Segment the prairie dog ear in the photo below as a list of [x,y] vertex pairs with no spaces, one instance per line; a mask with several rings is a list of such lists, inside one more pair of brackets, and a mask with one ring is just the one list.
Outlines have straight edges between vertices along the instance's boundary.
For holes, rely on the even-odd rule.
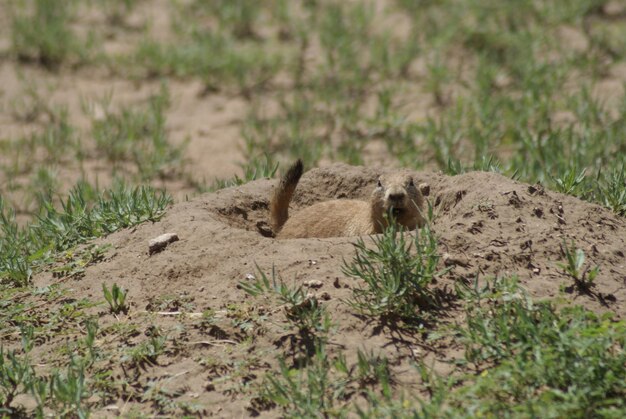
[[427,183],[423,183],[419,184],[419,189],[423,196],[429,196],[430,194],[430,185]]

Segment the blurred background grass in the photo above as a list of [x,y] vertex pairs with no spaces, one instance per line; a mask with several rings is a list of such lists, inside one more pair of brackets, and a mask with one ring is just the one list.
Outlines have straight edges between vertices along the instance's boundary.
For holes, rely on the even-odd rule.
[[[5,18],[3,62],[21,75],[21,94],[5,99],[4,116],[29,134],[0,137],[2,194],[20,213],[36,215],[46,200],[65,194],[73,184],[67,178],[94,183],[89,171],[98,166],[100,182],[107,186],[115,178],[135,184],[146,183],[189,194],[234,183],[200,175],[188,167],[204,163],[185,148],[196,136],[191,131],[185,141],[171,141],[167,120],[172,107],[170,83],[199,83],[199,102],[217,96],[245,101],[236,120],[239,142],[213,139],[227,148],[236,148],[241,169],[236,173],[239,183],[275,172],[275,164],[302,158],[309,167],[334,161],[439,170],[453,175],[469,170],[490,170],[599,203],[622,215],[626,212],[624,186],[626,47],[625,6],[620,2],[601,0],[544,1],[522,0],[508,2],[467,0],[421,1],[394,0],[360,1],[215,0],[211,1],[75,0],[60,3],[48,0],[14,0],[2,5]],[[131,106],[112,107],[106,93],[96,100],[84,100],[81,116],[74,116],[61,101],[50,101],[50,80],[70,74],[151,83],[153,93]],[[144,13],[158,6],[162,14]]]

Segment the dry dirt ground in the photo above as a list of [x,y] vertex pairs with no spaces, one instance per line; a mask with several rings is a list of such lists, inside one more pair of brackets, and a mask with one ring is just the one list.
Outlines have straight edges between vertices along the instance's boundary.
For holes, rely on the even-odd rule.
[[[199,181],[205,180],[210,184],[215,178],[228,178],[240,173],[243,160],[240,149],[240,129],[237,124],[245,115],[245,103],[241,98],[222,95],[201,96],[202,84],[191,81],[180,82],[172,81],[169,86],[173,103],[167,113],[167,130],[173,144],[187,143],[185,158],[187,162],[185,169]],[[30,84],[36,85],[48,105],[67,108],[73,125],[87,132],[90,122],[82,108],[84,103],[95,103],[109,96],[114,110],[124,106],[141,106],[150,95],[158,92],[160,84],[157,80],[136,82],[105,74],[95,76],[89,71],[52,75],[40,70],[20,67],[14,64],[0,62],[0,98],[2,105],[0,115],[4,138],[16,138],[28,134],[39,127],[38,121],[16,122],[15,109],[28,102],[26,91]],[[96,166],[89,173],[91,180],[98,179],[105,186],[110,175],[110,168]],[[61,173],[61,178],[66,188],[73,185],[80,176],[80,171],[73,167],[70,173]],[[180,185],[167,185],[172,189],[179,189]],[[88,136],[84,140],[88,145],[91,140]],[[94,159],[94,164],[103,164]],[[187,185],[185,193],[191,190]]]
[[[462,348],[442,342],[427,345],[419,335],[404,335],[362,318],[344,303],[353,288],[364,285],[342,274],[343,262],[353,259],[355,238],[277,240],[259,235],[257,223],[267,221],[269,195],[275,181],[260,180],[173,205],[161,221],[112,234],[96,243],[112,245],[103,261],[87,268],[83,276],[60,283],[72,291],[56,301],[42,302],[39,310],[54,312],[73,300],[102,300],[102,283],[116,283],[128,290],[129,314],[112,315],[104,304],[86,309],[86,313],[98,316],[101,332],[96,345],[115,355],[103,362],[102,368],[113,370],[112,383],[131,382],[157,386],[178,402],[197,403],[204,414],[220,417],[236,417],[252,415],[277,416],[281,411],[258,406],[252,388],[277,367],[277,354],[295,362],[303,347],[295,331],[285,328],[284,310],[274,300],[248,296],[237,284],[259,274],[258,268],[269,275],[273,266],[287,284],[300,285],[321,280],[321,288],[311,289],[329,313],[335,328],[329,336],[328,353],[345,352],[348,362],[354,362],[358,348],[388,356],[399,387],[407,392],[419,381],[417,371],[409,365],[416,359],[425,360],[443,374]],[[523,286],[537,299],[559,297],[563,303],[572,301],[598,312],[611,310],[621,319],[626,313],[626,221],[599,206],[490,173],[477,172],[451,177],[425,172],[415,172],[415,179],[431,185],[430,201],[436,215],[431,225],[438,239],[441,265],[451,269],[433,286],[450,291],[456,281],[468,282],[476,278],[518,275]],[[305,173],[294,198],[292,211],[319,201],[334,198],[366,198],[381,171],[368,168],[337,165]],[[563,262],[562,243],[571,239],[585,251],[588,266],[601,266],[592,293],[579,293],[558,263]],[[166,352],[153,364],[131,367],[123,351],[149,338],[155,331],[167,337]],[[127,387],[122,398],[109,400],[107,408],[97,411],[97,415],[127,414],[141,407],[140,388]],[[34,360],[44,368],[48,357],[81,336],[61,333],[33,351]],[[148,255],[148,241],[161,233],[175,232],[181,238],[159,253]],[[437,315],[444,324],[462,320],[463,311],[453,300]],[[48,271],[33,278],[37,288],[60,282]]]
[[[55,71],[49,71],[33,63],[16,61],[9,53],[11,46],[11,23],[9,3],[0,5],[0,139],[19,139],[40,130],[47,121],[40,107],[67,110],[70,124],[78,130],[86,153],[85,162],[80,164],[67,160],[52,169],[60,183],[59,192],[62,196],[82,178],[101,187],[109,186],[112,179],[111,164],[93,152],[94,142],[90,131],[91,117],[83,108],[108,99],[113,113],[124,107],[142,107],[151,95],[158,93],[162,81],[147,76],[139,77],[128,70],[100,64],[74,67],[69,64]],[[166,110],[166,129],[169,140],[175,145],[186,144],[183,157],[185,175],[152,183],[167,189],[177,200],[196,193],[195,184],[210,186],[215,179],[226,179],[242,174],[242,165],[246,164],[243,148],[242,123],[252,109],[251,102],[237,93],[225,91],[207,94],[205,84],[193,78],[174,78],[167,78],[172,105]],[[85,7],[71,23],[71,29],[82,35],[94,28],[98,34],[102,52],[110,57],[119,57],[131,53],[148,33],[151,40],[167,42],[175,38],[172,27],[173,5],[169,0],[137,1],[137,6],[123,18],[123,24],[112,25],[99,7]],[[623,94],[626,66],[621,62],[606,68],[606,73],[593,87],[594,96],[613,107]],[[409,120],[419,120],[439,114],[441,110],[423,89],[409,86],[403,94],[404,112]],[[34,207],[31,202],[22,202],[25,191],[8,187],[13,183],[29,184],[34,174],[24,172],[11,179],[0,173],[0,185],[6,197],[26,219],[33,215]],[[364,163],[380,167],[398,164],[382,142],[371,141],[362,150]],[[588,40],[576,28],[564,27],[559,36],[569,49],[578,50],[588,48]],[[387,16],[397,34],[407,32],[410,26],[401,12]],[[259,96],[266,112],[271,114],[278,102],[273,92],[260,92]],[[426,64],[421,56],[410,68],[416,80],[426,79]],[[310,66],[316,66],[319,52],[313,46],[306,59]],[[0,155],[0,165],[10,165],[14,155]],[[377,13],[383,10],[388,1],[375,1]],[[274,90],[280,91],[284,87],[281,80],[276,80]],[[572,117],[566,114],[555,116],[555,121]],[[319,163],[321,167],[331,162],[325,156]],[[580,84],[573,80],[571,88],[576,91]],[[37,92],[37,99],[30,96],[31,91]],[[46,167],[50,162],[37,162]],[[435,166],[426,164],[427,169]],[[617,5],[619,15],[622,9]]]
[[[126,107],[138,109],[145,105],[149,97],[159,92],[161,80],[154,78],[139,78],[101,64],[74,68],[68,66],[51,72],[31,63],[16,62],[7,53],[11,44],[10,4],[0,4],[0,114],[1,138],[5,140],[22,138],[39,131],[48,122],[43,108],[67,111],[69,124],[76,129],[86,153],[86,160],[80,164],[70,159],[57,167],[51,162],[41,162],[41,166],[52,168],[60,185],[59,190],[63,195],[82,178],[101,187],[108,187],[113,179],[111,164],[94,153],[94,141],[90,130],[92,118],[85,109],[109,101],[111,113]],[[166,130],[169,142],[174,145],[185,144],[182,169],[185,174],[162,182],[154,181],[155,186],[167,188],[175,198],[180,199],[196,192],[195,183],[210,185],[217,179],[227,179],[241,174],[244,161],[241,146],[240,123],[247,114],[249,103],[238,95],[230,93],[203,94],[206,88],[199,80],[168,80],[171,103],[166,112]],[[143,37],[144,28],[150,27],[151,39],[166,41],[172,38],[170,23],[172,4],[166,0],[156,0],[140,3],[125,19],[125,25],[111,25],[98,8],[86,8],[72,26],[79,34],[95,28],[99,33],[102,51],[112,57],[131,52]],[[11,190],[8,185],[12,183],[29,183],[32,173],[23,173],[18,178],[8,179],[1,174],[0,185],[6,198],[16,205],[18,211],[31,215],[32,207],[23,201],[24,192]],[[0,165],[10,165],[9,155],[0,155]]]
[[[463,348],[445,339],[426,343],[420,334],[404,334],[359,316],[345,302],[362,283],[345,275],[341,269],[354,258],[356,238],[278,240],[261,236],[257,227],[268,220],[268,198],[276,180],[261,180],[184,200],[195,189],[180,180],[162,185],[178,200],[160,221],[123,230],[88,245],[108,246],[103,259],[77,274],[59,279],[51,269],[33,277],[34,291],[16,295],[11,305],[33,304],[27,313],[41,327],[53,327],[50,339],[37,341],[30,356],[38,371],[45,372],[57,365],[66,365],[68,354],[84,339],[85,331],[51,321],[57,312],[97,317],[99,328],[95,347],[108,357],[98,360],[89,383],[107,397],[92,396],[94,417],[131,416],[136,413],[178,416],[183,412],[219,417],[280,416],[280,409],[260,403],[257,390],[266,375],[277,373],[279,355],[293,366],[308,348],[300,335],[287,325],[284,307],[271,297],[251,297],[238,285],[274,271],[288,284],[308,288],[328,311],[333,324],[327,347],[329,358],[344,353],[349,364],[354,365],[358,349],[388,357],[398,392],[416,390],[421,377],[412,364],[420,359],[445,376],[451,369],[450,362],[460,356]],[[435,214],[431,227],[437,237],[441,268],[449,270],[432,285],[445,294],[457,284],[498,276],[516,276],[535,299],[552,298],[562,304],[575,303],[597,312],[612,311],[619,320],[626,316],[626,220],[600,206],[491,173],[473,172],[453,177],[431,172],[415,172],[416,181],[431,184],[430,202]],[[41,128],[44,121],[15,117],[28,99],[26,93],[33,85],[48,105],[68,108],[71,123],[82,131],[84,143],[91,144],[89,118],[82,110],[83,104],[110,96],[113,108],[145,105],[146,98],[159,91],[160,82],[153,79],[135,79],[101,68],[86,67],[53,73],[2,55],[0,59],[0,137],[17,139]],[[224,93],[203,94],[206,88],[199,80],[169,80],[172,105],[167,111],[167,133],[175,145],[188,140],[185,169],[199,182],[240,175],[243,161],[241,126],[251,104],[239,95]],[[338,198],[367,198],[385,161],[389,157],[383,144],[372,142],[364,150],[369,167],[334,165],[306,172],[297,189],[291,211],[324,200]],[[127,53],[142,36],[141,26],[149,24],[156,40],[167,40],[171,37],[168,0],[141,1],[123,28],[112,28],[102,40],[106,54]],[[600,268],[591,292],[579,292],[561,266],[565,258],[561,246],[573,242],[586,253],[586,269]],[[609,68],[592,93],[611,104],[623,96],[626,67],[623,63]],[[103,298],[102,284],[115,284],[128,290],[129,312],[112,315]],[[407,99],[411,120],[439,111],[422,90],[417,88]],[[165,337],[165,351],[153,360],[136,361],[131,352],[154,336]],[[88,157],[85,166],[90,180],[98,179],[102,186],[111,180],[110,170],[102,160]],[[463,321],[464,311],[452,298],[435,316],[444,325]],[[175,233],[181,238],[159,253],[149,255],[148,241],[164,233]],[[6,8],[0,1],[0,50],[7,50],[11,39]],[[77,167],[60,167],[58,177],[66,190],[84,175]],[[96,12],[75,22],[79,30],[107,24]],[[6,348],[19,348],[20,337],[18,331],[0,337]],[[580,34],[574,29],[563,33],[564,40],[574,45]],[[22,395],[13,405],[23,404],[31,414],[34,402]],[[357,403],[361,389],[351,388]],[[8,179],[0,178],[0,189],[4,190]],[[423,77],[421,61],[414,72]],[[44,293],[47,288],[64,291]]]

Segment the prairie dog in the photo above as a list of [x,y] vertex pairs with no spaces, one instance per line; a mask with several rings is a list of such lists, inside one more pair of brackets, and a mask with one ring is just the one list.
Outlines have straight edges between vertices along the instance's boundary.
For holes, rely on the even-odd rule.
[[[381,233],[388,224],[385,214],[392,214],[398,223],[410,230],[423,226],[425,222],[421,213],[424,199],[422,193],[409,174],[399,172],[394,174],[381,176],[368,201],[344,199],[321,202],[300,210],[290,218],[288,212],[289,204],[303,171],[302,161],[298,160],[288,170],[273,193],[270,202],[270,219],[273,232],[277,238],[335,237],[374,234]],[[419,185],[426,189],[427,185]]]

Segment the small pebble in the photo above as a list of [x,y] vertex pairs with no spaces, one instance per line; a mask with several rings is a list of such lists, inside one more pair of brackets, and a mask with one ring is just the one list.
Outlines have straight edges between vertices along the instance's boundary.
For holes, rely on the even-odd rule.
[[323,286],[323,282],[319,280],[311,280],[304,282],[304,285],[310,288],[314,288],[315,289],[320,288]]
[[149,254],[151,255],[158,252],[162,251],[164,249],[171,243],[178,241],[180,239],[176,233],[165,233],[149,241]]

